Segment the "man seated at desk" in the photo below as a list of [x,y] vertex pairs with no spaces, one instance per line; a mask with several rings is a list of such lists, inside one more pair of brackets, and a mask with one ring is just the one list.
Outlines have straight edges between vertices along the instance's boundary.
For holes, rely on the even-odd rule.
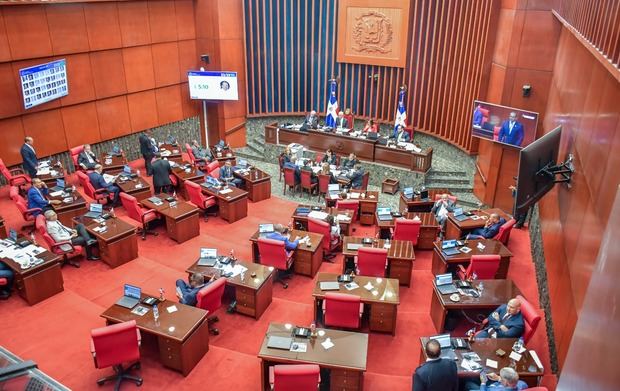
[[520,310],[521,304],[520,300],[513,298],[507,304],[503,304],[488,316],[486,327],[476,335],[476,338],[518,338],[522,336],[525,330],[524,321]]
[[12,289],[14,278],[14,272],[4,263],[0,261],[0,278],[4,278],[7,280],[7,284],[3,286],[0,286],[0,300],[6,300],[10,297]]
[[230,160],[227,160],[224,165],[220,169],[220,180],[223,181],[229,185],[234,185],[232,186],[238,187],[242,184],[242,180],[238,178],[235,178],[233,174],[232,165]]
[[331,149],[327,149],[321,161],[323,163],[327,163],[330,165],[337,165],[337,156],[333,153]]
[[350,170],[354,168],[359,162],[359,161],[354,153],[350,153],[348,157],[344,159],[343,158],[342,167],[343,169]]
[[82,153],[81,151],[77,160],[80,167],[85,170],[90,170],[94,169],[95,165],[99,163],[99,162],[94,153],[93,153],[89,144],[84,144]]
[[318,118],[317,114],[315,110],[312,110],[306,117],[301,127],[302,130],[309,129],[317,129],[318,127]]
[[485,224],[483,228],[478,228],[474,230],[466,236],[466,239],[490,239],[494,237],[498,234],[500,227],[507,221],[501,217],[496,213],[492,213],[489,217]]
[[466,383],[465,389],[468,391],[478,390],[483,391],[510,391],[514,390],[517,391],[527,389],[528,385],[523,381],[519,380],[519,375],[513,368],[505,367],[500,370],[499,376],[495,373],[491,372],[487,374],[481,373],[480,376],[480,384],[471,380]]
[[153,179],[153,183],[155,194],[158,194],[164,192],[169,192],[172,185],[170,177],[172,173],[172,169],[170,164],[168,160],[159,157],[155,157],[151,164],[152,168]]
[[362,186],[364,171],[361,165],[360,164],[356,164],[352,171],[351,171],[347,174],[347,178],[351,181],[351,188],[354,189],[362,189]]
[[[48,195],[49,191],[46,184],[42,180],[38,178],[33,178],[31,187],[27,193],[27,200],[29,209],[38,208],[44,212],[52,209],[52,205],[57,205],[61,204],[61,200],[47,200],[46,197]],[[33,211],[32,215],[36,217],[41,212],[37,211]]]
[[338,114],[338,118],[336,119],[335,124],[334,126],[338,129],[349,129],[349,125],[345,117],[344,116],[344,112],[342,111],[341,110]]
[[454,211],[455,204],[449,199],[448,194],[442,194],[439,200],[435,202],[434,206],[432,207],[431,211],[435,216],[437,221],[441,228],[441,235],[445,231],[445,227],[448,215],[450,213]]
[[282,241],[285,243],[285,248],[288,252],[294,250],[298,247],[299,239],[291,242],[290,240],[290,234],[287,227],[280,224],[274,224],[274,232],[267,235],[267,239]]
[[192,151],[193,154],[196,160],[201,160],[206,162],[210,162],[213,160],[213,156],[211,152],[208,148],[205,148],[200,145],[197,140],[193,140],[191,145]]
[[119,198],[120,188],[113,184],[106,182],[102,174],[102,167],[99,163],[95,167],[94,171],[88,174],[90,182],[95,190],[105,188],[108,192],[113,194],[112,206],[119,206]]
[[301,182],[301,176],[300,167],[296,164],[297,162],[297,157],[295,156],[290,156],[290,161],[283,164],[283,168],[290,168],[294,170],[295,182],[296,184]]
[[402,125],[398,125],[396,131],[393,136],[393,137],[397,143],[404,142],[409,142],[410,138],[409,133],[405,131],[404,127]]
[[413,378],[413,391],[458,391],[459,383],[457,368],[456,364],[453,360],[441,358],[441,346],[437,340],[431,338],[424,347],[427,358],[426,362],[421,364],[415,371]]
[[311,183],[317,183],[318,181],[318,179],[316,175],[315,175],[311,165],[310,166],[311,162],[310,160],[305,160],[303,165],[300,169],[300,177],[301,175],[301,171],[309,171],[310,173]]
[[194,273],[189,276],[188,283],[181,279],[176,280],[176,294],[179,299],[180,303],[191,306],[196,306],[197,302],[197,293],[215,279],[215,275],[212,275],[210,279],[205,283],[205,276],[201,273]]
[[[44,213],[46,220],[46,228],[48,233],[56,243],[69,241],[74,245],[83,246],[85,249],[87,259],[93,261],[101,259],[93,253],[92,247],[97,244],[97,240],[91,237],[83,224],[77,224],[75,229],[68,228],[59,221],[56,213],[52,210],[49,210]],[[69,245],[63,245],[59,247],[64,251],[70,251],[71,249]]]

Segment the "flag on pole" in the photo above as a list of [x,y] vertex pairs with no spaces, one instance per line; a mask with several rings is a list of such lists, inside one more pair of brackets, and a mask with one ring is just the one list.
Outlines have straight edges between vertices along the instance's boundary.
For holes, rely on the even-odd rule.
[[338,109],[338,104],[336,96],[336,92],[337,82],[333,78],[330,82],[330,94],[327,107],[326,114],[325,124],[329,127],[335,127]]
[[393,134],[395,138],[397,134],[397,129],[398,125],[403,125],[401,126],[406,127],[406,117],[407,119],[405,104],[404,99],[405,101],[405,93],[406,93],[405,89],[401,89],[399,93],[399,99],[395,122]]

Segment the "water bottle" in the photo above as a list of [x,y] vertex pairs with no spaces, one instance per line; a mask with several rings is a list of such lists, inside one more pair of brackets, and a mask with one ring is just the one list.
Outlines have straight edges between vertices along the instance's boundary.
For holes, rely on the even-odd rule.
[[316,337],[317,333],[316,330],[316,326],[315,322],[312,322],[310,326],[310,330],[311,332],[310,336],[313,338]]
[[177,199],[175,198],[177,198],[176,191],[177,190],[173,190],[173,198]]
[[158,306],[156,305],[154,305],[153,308],[153,314],[155,322],[158,322],[159,314]]

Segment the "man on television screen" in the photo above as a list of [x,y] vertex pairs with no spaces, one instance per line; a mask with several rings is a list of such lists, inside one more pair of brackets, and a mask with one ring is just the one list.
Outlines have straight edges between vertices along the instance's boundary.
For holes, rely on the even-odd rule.
[[504,143],[516,146],[521,146],[524,136],[524,132],[523,125],[517,121],[517,116],[515,112],[511,112],[508,120],[504,121],[499,132],[498,141]]

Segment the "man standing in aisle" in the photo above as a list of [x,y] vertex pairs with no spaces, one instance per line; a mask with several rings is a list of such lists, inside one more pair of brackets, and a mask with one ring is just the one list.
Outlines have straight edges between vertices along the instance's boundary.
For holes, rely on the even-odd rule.
[[31,178],[33,178],[36,176],[38,163],[37,159],[36,152],[33,146],[33,138],[29,136],[25,137],[25,142],[22,146],[20,152],[23,160],[23,164],[24,168]]

